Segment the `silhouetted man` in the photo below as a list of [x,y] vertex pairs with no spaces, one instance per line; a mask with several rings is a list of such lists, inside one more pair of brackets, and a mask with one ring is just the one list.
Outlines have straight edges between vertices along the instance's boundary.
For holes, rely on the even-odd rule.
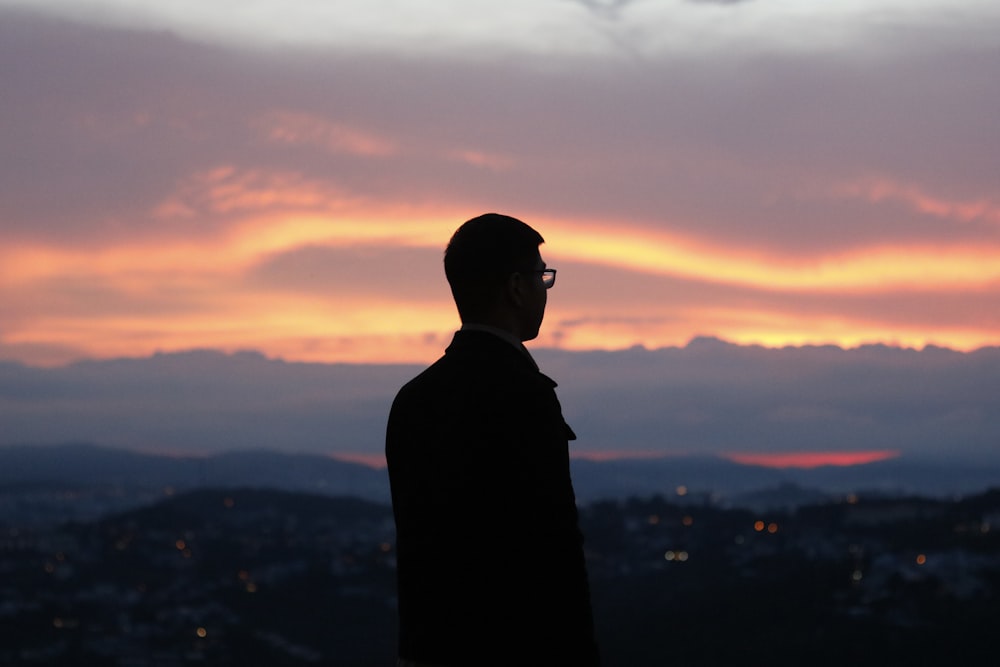
[[465,222],[453,235],[445,252],[445,272],[463,324],[443,357],[399,390],[388,419],[386,450],[397,534],[400,665],[464,666],[497,665],[598,665],[581,534],[569,469],[568,442],[576,437],[563,418],[552,380],[541,373],[522,342],[536,338],[544,315],[548,289],[555,283],[555,270],[547,268],[538,251],[543,238],[527,224],[505,215],[487,214]]

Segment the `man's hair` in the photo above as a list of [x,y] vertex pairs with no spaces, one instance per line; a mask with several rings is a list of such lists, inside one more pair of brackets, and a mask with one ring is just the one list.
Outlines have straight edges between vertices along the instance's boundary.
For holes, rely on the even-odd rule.
[[511,273],[533,269],[531,262],[537,256],[538,246],[544,242],[543,237],[529,225],[515,218],[495,213],[488,213],[466,221],[453,235],[445,251],[444,264],[446,276],[462,321],[480,316],[494,304],[505,281]]

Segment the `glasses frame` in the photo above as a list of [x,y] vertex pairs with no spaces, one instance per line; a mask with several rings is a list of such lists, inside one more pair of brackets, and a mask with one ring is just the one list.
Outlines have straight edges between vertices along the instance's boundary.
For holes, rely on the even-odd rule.
[[537,270],[534,272],[542,275],[542,281],[545,288],[550,289],[555,285],[557,270],[553,268],[548,268],[541,270]]

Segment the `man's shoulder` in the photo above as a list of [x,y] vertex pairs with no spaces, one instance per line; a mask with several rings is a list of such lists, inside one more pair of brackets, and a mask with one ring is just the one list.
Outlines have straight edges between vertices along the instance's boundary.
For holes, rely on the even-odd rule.
[[405,383],[402,386],[397,393],[396,400],[398,401],[402,398],[412,394],[419,394],[430,386],[444,382],[449,372],[444,362],[445,357],[441,357],[432,364],[424,369]]

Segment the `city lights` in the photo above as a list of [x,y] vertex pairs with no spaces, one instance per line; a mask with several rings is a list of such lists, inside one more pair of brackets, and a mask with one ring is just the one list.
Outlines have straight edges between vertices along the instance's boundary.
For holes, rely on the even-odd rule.
[[[301,603],[302,590],[345,591],[324,601],[336,618],[348,618],[357,608],[378,610],[382,616],[369,631],[391,646],[393,588],[391,513],[384,505],[365,518],[338,499],[316,508],[312,497],[283,511],[258,513],[260,507],[274,505],[263,491],[243,492],[233,509],[225,509],[222,494],[213,492],[202,497],[209,526],[179,527],[172,506],[190,501],[181,496],[148,515],[129,513],[91,524],[91,537],[79,540],[81,524],[60,523],[49,536],[9,527],[0,530],[0,570],[35,572],[30,588],[1,578],[6,622],[20,629],[14,649],[0,642],[0,664],[24,664],[60,645],[62,664],[85,664],[74,658],[75,645],[105,656],[162,651],[179,664],[197,660],[214,665],[237,664],[229,656],[248,655],[246,641],[262,640],[275,652],[311,662],[335,662],[341,651],[357,642],[354,626],[334,630],[314,625],[316,610]],[[987,546],[982,527],[999,516],[993,495],[976,516],[962,502],[927,500],[927,520],[914,525],[910,512],[887,512],[888,507],[912,508],[913,501],[860,500],[855,508],[830,502],[795,510],[761,509],[756,516],[744,508],[675,504],[662,497],[580,509],[587,535],[592,537],[587,564],[603,598],[635,625],[668,624],[681,613],[704,628],[708,638],[720,604],[740,613],[723,615],[727,635],[781,642],[783,628],[771,628],[769,618],[755,618],[763,596],[792,605],[805,623],[845,628],[822,647],[830,651],[848,636],[856,620],[918,642],[927,623],[951,623],[947,630],[957,633],[981,606],[982,621],[968,635],[988,640],[994,590],[998,555]],[[301,644],[274,632],[274,618],[302,624]],[[867,509],[887,518],[877,530],[852,518]],[[196,544],[202,561],[180,558]],[[743,662],[773,665],[758,652]],[[959,613],[942,621],[941,605]],[[137,570],[127,563],[149,564],[149,571]],[[898,664],[880,653],[878,664]],[[37,599],[53,602],[40,612]],[[706,664],[692,657],[684,664]],[[737,659],[709,664],[737,664]],[[704,607],[691,603],[704,597]]]
[[777,522],[766,522],[762,520],[756,520],[754,524],[754,530],[757,532],[763,532],[765,531],[770,534],[774,534],[778,532],[779,528]]

